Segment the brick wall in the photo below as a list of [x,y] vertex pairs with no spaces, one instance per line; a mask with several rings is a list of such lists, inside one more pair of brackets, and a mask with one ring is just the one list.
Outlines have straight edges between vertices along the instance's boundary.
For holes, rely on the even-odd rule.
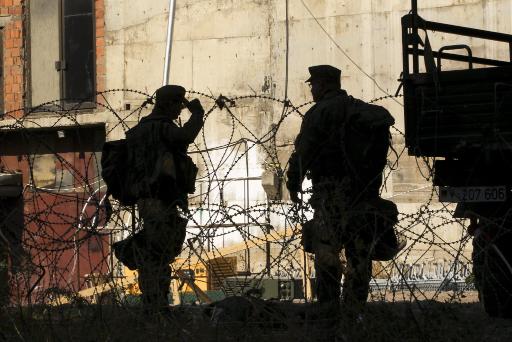
[[4,75],[3,80],[4,112],[12,111],[23,107],[24,103],[24,79],[23,58],[24,54],[23,39],[23,16],[22,18],[24,0],[0,0],[0,15],[4,17],[9,15],[10,17],[3,29],[3,39]]
[[[24,100],[27,89],[25,80],[24,65],[24,45],[25,33],[23,22],[23,15],[25,8],[24,4],[26,0],[0,0],[0,16],[8,18],[3,29],[3,59],[4,71],[3,88],[4,112],[16,110],[24,107]],[[106,84],[105,40],[105,23],[104,0],[95,0],[96,30],[96,83],[97,91],[104,91]],[[21,116],[23,112],[13,114],[17,117]]]
[[98,92],[106,90],[106,69],[105,46],[105,19],[104,0],[95,0],[96,29],[96,89]]

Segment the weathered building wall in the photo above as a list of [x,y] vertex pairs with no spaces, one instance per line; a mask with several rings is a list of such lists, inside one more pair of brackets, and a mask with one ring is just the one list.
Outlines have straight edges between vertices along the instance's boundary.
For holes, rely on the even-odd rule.
[[[268,93],[282,99],[288,86],[288,99],[297,105],[310,100],[309,90],[304,81],[308,76],[307,66],[326,63],[336,65],[343,70],[342,85],[354,96],[367,100],[396,92],[399,84],[397,80],[402,69],[400,18],[410,11],[410,3],[406,1],[309,1],[290,3],[288,11],[289,33],[288,79],[286,79],[286,32],[285,1],[184,1],[177,2],[174,42],[170,75],[171,82],[181,84],[190,89],[216,95],[221,93],[227,96]],[[168,2],[164,0],[143,3],[132,0],[106,0],[106,31],[108,74],[107,88],[128,88],[141,90],[151,93],[161,84],[165,47]],[[510,1],[455,1],[437,0],[420,2],[420,14],[427,19],[510,33],[512,18]],[[465,38],[433,34],[430,38],[434,48],[456,41],[473,45],[475,55],[508,59],[507,44],[484,43],[480,40],[469,41]],[[403,131],[403,111],[400,100],[388,100],[380,102],[388,107],[397,120],[397,128]],[[293,140],[300,124],[300,118],[287,122],[287,129],[280,130],[279,141],[288,142]],[[126,102],[137,101],[130,93],[123,97],[117,96],[114,107],[121,109]],[[216,124],[218,135],[223,135],[222,125],[216,120],[210,120]],[[265,123],[254,120],[254,129]],[[274,111],[274,122],[281,113]]]
[[[171,82],[181,84],[190,89],[214,95],[223,94],[228,96],[262,94],[284,99],[286,87],[289,100],[296,105],[312,100],[304,80],[308,77],[307,67],[314,64],[330,63],[343,69],[342,84],[354,96],[367,100],[396,92],[402,66],[400,17],[410,10],[408,1],[307,1],[289,4],[288,12],[289,44],[287,49],[286,38],[286,10],[284,1],[199,1],[183,0],[177,2],[174,42],[170,75]],[[165,50],[168,1],[162,0],[143,2],[132,0],[96,0],[96,68],[97,90],[110,89],[131,89],[140,90],[150,94],[161,85]],[[511,1],[457,1],[437,0],[420,2],[420,14],[427,19],[511,33]],[[10,83],[23,80],[21,52],[10,52],[11,45],[21,46],[21,6],[19,0],[0,7],[4,13],[12,13],[7,25],[18,25],[12,34],[4,29],[5,68],[14,62],[13,71],[6,70],[4,96],[8,108],[21,108],[24,89]],[[281,107],[267,101],[255,101],[242,113],[250,131],[265,132],[279,119]],[[210,146],[221,145],[231,124],[220,111],[215,111],[207,122],[207,138]],[[123,128],[118,125],[112,132],[108,128],[110,121],[114,127],[118,120],[98,106],[95,113],[85,112],[77,117],[80,124],[107,122],[108,139],[114,139],[123,136]],[[508,58],[508,47],[503,44],[492,44],[458,37],[457,41],[471,43],[477,56]],[[400,183],[400,179],[418,179],[415,170],[416,161],[404,158],[399,165],[398,175],[393,175],[390,187],[400,192],[405,189]],[[138,105],[144,100],[143,96],[129,92],[116,92],[107,96],[109,103],[116,111],[123,112],[127,104]],[[292,143],[300,125],[300,117],[292,114],[278,134],[278,143]],[[380,101],[396,118],[397,128],[403,131],[403,111],[400,99]],[[435,35],[430,36],[433,47],[454,42],[454,37]],[[46,117],[36,118],[34,126],[46,126],[53,122]],[[413,192],[410,199],[400,196],[406,202],[415,201]],[[286,73],[286,51],[288,51],[288,73]],[[259,173],[262,166],[251,163]],[[62,124],[75,124],[71,121],[62,120]],[[397,144],[402,144],[401,137],[396,137]]]
[[[84,125],[78,129],[71,115],[60,125],[58,113],[39,111],[34,113],[29,109],[30,105],[37,106],[44,102],[59,99],[60,81],[54,63],[59,60],[61,28],[59,21],[60,0],[2,0],[0,4],[0,22],[2,41],[2,108],[0,140],[0,170],[8,172],[17,171],[23,174],[24,232],[23,248],[35,264],[45,267],[45,273],[40,277],[32,295],[36,298],[48,288],[70,286],[77,291],[87,282],[87,273],[108,273],[106,256],[110,249],[108,238],[91,238],[87,232],[81,231],[84,223],[93,212],[90,200],[102,195],[99,161],[105,134],[100,111],[105,110],[98,105],[98,113],[88,108],[76,116],[78,123]],[[95,22],[93,26],[95,69],[95,84],[97,92],[105,90],[105,73],[104,8],[103,0],[92,0]],[[17,295],[27,295],[28,286],[20,277],[14,277],[10,280]],[[82,240],[70,249],[62,246],[77,239]],[[31,20],[31,9],[39,11],[37,20]],[[40,61],[52,60],[50,64],[36,64]],[[24,255],[16,255],[19,259]]]
[[[286,93],[295,106],[311,100],[309,89],[304,81],[308,76],[307,67],[316,64],[331,64],[343,69],[342,86],[355,96],[367,100],[395,93],[402,66],[400,18],[411,10],[409,1],[389,0],[336,1],[324,0],[289,1],[288,12],[284,1],[268,0],[177,0],[170,80],[189,89],[217,96],[221,93],[229,97],[256,94],[284,99]],[[135,0],[96,0],[96,67],[97,89],[135,89],[151,94],[162,84],[168,7],[168,0],[139,1]],[[420,13],[425,19],[508,33],[512,33],[512,0],[431,0],[420,2]],[[402,212],[414,213],[424,203],[436,202],[428,179],[418,172],[418,161],[404,153],[388,181],[385,195],[398,203]],[[278,120],[282,112],[282,105],[270,100],[242,100],[233,111],[236,117],[247,125],[247,129],[236,130],[234,139],[251,137],[250,133],[264,134]],[[215,110],[205,125],[205,140],[198,139],[197,148],[221,146],[231,134],[231,120],[225,111]],[[474,54],[486,57],[509,58],[507,45],[433,34],[430,38],[434,48],[455,42],[474,45]],[[21,44],[17,35],[21,32],[19,0],[4,1],[0,9],[15,20],[8,23],[17,29],[4,40],[4,52],[13,55],[4,57],[5,68],[9,67],[11,57],[21,57]],[[124,129],[116,118],[99,105],[96,110],[77,114],[79,124],[106,123],[107,139],[123,138]],[[256,177],[261,174],[266,156],[261,149],[251,147],[247,165],[243,158],[233,169],[228,166],[222,169],[233,177]],[[139,119],[136,115],[128,116],[127,104],[133,108],[141,104],[146,98],[136,93],[125,91],[106,94],[109,105],[132,125]],[[20,108],[24,89],[8,85],[21,83],[22,60],[13,59],[13,71],[4,79],[6,108]],[[291,144],[300,126],[300,117],[294,113],[284,123],[277,136],[278,145]],[[242,182],[226,185],[223,198],[229,204],[245,204]],[[381,101],[395,117],[398,129],[403,131],[403,109],[399,98]],[[258,181],[251,181],[249,203],[263,202],[266,197]],[[53,125],[56,120],[40,115],[24,125],[36,127]],[[280,149],[278,154],[283,165],[292,148],[288,146]],[[394,139],[397,151],[403,151],[403,138],[397,134]],[[75,125],[74,120],[60,119],[59,125]],[[212,152],[211,156],[214,162],[224,155],[220,152]],[[459,235],[461,229],[443,233]],[[208,106],[213,103],[201,97]],[[226,165],[237,157],[233,155]]]

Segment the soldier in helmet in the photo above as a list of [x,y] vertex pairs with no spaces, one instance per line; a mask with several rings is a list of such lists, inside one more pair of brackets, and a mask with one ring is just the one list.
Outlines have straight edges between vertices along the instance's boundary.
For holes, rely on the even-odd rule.
[[[187,194],[194,191],[194,182],[197,169],[187,154],[187,148],[194,140],[203,126],[204,110],[199,100],[195,99],[189,102],[185,99],[185,89],[177,85],[166,85],[156,91],[154,108],[152,112],[126,133],[129,158],[132,167],[130,171],[132,192],[138,198],[137,205],[144,229],[127,243],[114,245],[114,250],[118,259],[131,269],[138,269],[138,279],[144,305],[148,312],[155,313],[168,311],[168,297],[171,278],[169,265],[181,251],[185,236],[186,220],[179,215],[178,207],[185,211],[188,209]],[[192,113],[190,119],[181,127],[173,123],[185,107]]]
[[[318,302],[333,304],[335,308],[339,307],[341,296],[341,277],[345,274],[342,302],[350,308],[362,307],[367,299],[371,269],[371,261],[369,256],[370,242],[360,237],[359,232],[363,229],[358,221],[350,218],[349,209],[356,202],[368,196],[378,196],[381,177],[371,184],[365,184],[364,188],[355,186],[348,176],[342,150],[351,146],[342,146],[341,127],[346,120],[346,103],[350,100],[345,90],[341,89],[341,70],[329,65],[318,65],[309,68],[310,76],[306,81],[310,86],[315,105],[305,114],[300,131],[295,141],[295,149],[289,160],[289,168],[287,172],[287,186],[292,202],[301,203],[302,182],[306,175],[312,180],[312,195],[310,203],[315,212],[312,224],[303,225],[303,241],[306,250],[315,254],[315,268]],[[341,250],[344,248],[347,264],[345,268],[340,259]]]

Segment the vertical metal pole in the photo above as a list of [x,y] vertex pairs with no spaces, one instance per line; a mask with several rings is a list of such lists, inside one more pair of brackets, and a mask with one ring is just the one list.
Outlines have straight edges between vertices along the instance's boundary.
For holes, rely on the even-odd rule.
[[175,13],[176,1],[174,0],[169,0],[169,14],[167,31],[166,50],[164,65],[163,85],[169,84],[169,74],[171,58],[172,44],[173,33]]
[[418,14],[417,0],[412,0],[412,30],[413,52],[413,73],[418,73],[419,71],[418,45],[417,37],[418,35],[418,22],[417,18]]
[[408,77],[409,73],[409,53],[408,48],[409,50],[408,37],[408,18],[403,18],[402,21],[402,45],[403,67],[403,71],[402,78],[405,79]]
[[417,2],[417,0],[412,0],[412,13],[413,15],[417,15],[418,11]]
[[[77,262],[76,262],[77,282],[77,291],[81,291],[80,282],[81,284],[80,278],[81,274],[80,265],[80,254],[81,256],[80,249],[80,245],[74,241],[77,255],[76,257]],[[76,210],[77,216],[75,217],[80,217],[79,196],[80,195],[76,194]],[[80,240],[80,225],[76,233],[76,238]]]
[[286,27],[285,25],[286,31],[286,44],[285,65],[285,98],[284,96],[285,101],[288,101],[288,93],[289,71],[289,37],[290,39],[289,30],[289,1],[287,0],[285,2],[285,13],[286,21],[285,19]]
[[268,241],[268,237],[271,231],[270,209],[270,201],[267,197],[267,202],[266,223],[266,231],[265,231],[267,235],[266,242],[266,272],[268,277],[272,276],[271,275],[271,245],[269,239]]
[[[249,148],[248,141],[244,140],[245,144],[245,148],[246,170],[246,179],[244,183],[246,196],[244,203],[245,209],[245,214],[247,226],[247,236],[249,239],[250,233],[250,227],[249,223],[248,212],[250,204],[249,181]],[[247,270],[249,274],[251,273],[250,262],[251,261],[250,248],[247,248]]]
[[[110,266],[110,271],[112,278],[115,278],[117,275],[114,270],[114,253],[110,253]],[[112,246],[113,242],[114,244],[113,230],[109,229],[109,236],[108,234],[109,240],[109,246]]]

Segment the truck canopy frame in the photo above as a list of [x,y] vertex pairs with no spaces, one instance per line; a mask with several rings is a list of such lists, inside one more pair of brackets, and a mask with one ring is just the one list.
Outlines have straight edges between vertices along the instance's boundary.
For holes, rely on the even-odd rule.
[[[402,36],[403,70],[401,79],[404,91],[405,135],[406,145],[410,155],[425,157],[435,157],[458,158],[474,152],[486,150],[492,153],[512,152],[512,35],[424,20],[417,13],[416,1],[413,1],[413,11],[402,18]],[[508,61],[473,56],[471,47],[461,44],[445,46],[436,51],[432,49],[427,34],[432,31],[507,43],[510,57]],[[466,62],[469,68],[460,70],[442,70],[442,60]],[[425,71],[420,71],[420,57],[424,57]],[[467,54],[445,52],[463,49]],[[425,32],[425,38],[423,42],[418,33],[420,30]],[[474,63],[483,67],[474,68]]]

